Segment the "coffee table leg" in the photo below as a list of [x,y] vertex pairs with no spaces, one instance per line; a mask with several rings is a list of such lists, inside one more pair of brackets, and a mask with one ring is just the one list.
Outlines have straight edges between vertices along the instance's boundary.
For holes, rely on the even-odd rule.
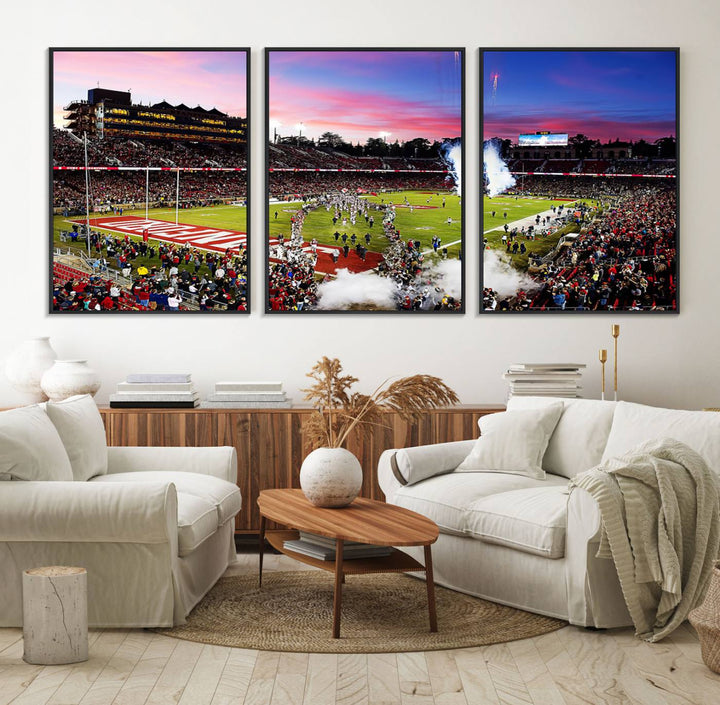
[[437,619],[433,571],[432,562],[431,545],[424,545],[426,579],[430,629],[431,632],[438,632]]
[[340,624],[343,576],[343,549],[344,541],[341,539],[336,539],[336,546],[335,575],[334,593],[333,614],[333,629],[332,638],[340,638]]
[[263,560],[264,554],[265,532],[266,520],[265,516],[261,516],[260,522],[259,545],[259,587],[263,586],[262,585],[262,580]]

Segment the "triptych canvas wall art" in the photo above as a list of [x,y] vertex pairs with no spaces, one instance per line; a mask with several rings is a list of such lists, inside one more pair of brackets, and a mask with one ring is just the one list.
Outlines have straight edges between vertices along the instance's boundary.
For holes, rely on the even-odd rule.
[[[267,315],[380,312],[410,315],[463,313],[468,309],[465,288],[465,51],[457,48],[279,48],[265,50],[265,230],[254,238],[264,254],[263,305]],[[671,312],[678,311],[678,49],[488,49],[480,51],[480,109],[482,154],[470,160],[480,179],[480,229],[474,233],[479,253],[479,292],[470,292],[470,302],[484,314]],[[249,49],[67,49],[50,50],[50,312],[241,313],[250,311]]]
[[214,312],[248,312],[248,97],[249,49],[171,49],[165,50],[51,49],[51,273],[51,311]]
[[677,312],[678,279],[677,50],[508,50],[482,51],[483,223],[481,311],[488,312]]
[[267,312],[353,311],[390,311],[410,313],[462,313],[464,306],[462,266],[463,240],[462,192],[463,50],[416,50],[272,49],[267,51],[267,107],[268,283]]

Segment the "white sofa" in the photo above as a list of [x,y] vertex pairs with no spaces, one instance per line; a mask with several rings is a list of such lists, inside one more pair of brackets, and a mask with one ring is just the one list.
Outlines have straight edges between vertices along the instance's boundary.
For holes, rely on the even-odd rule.
[[[472,440],[383,452],[378,466],[379,482],[387,501],[430,517],[440,526],[440,535],[433,549],[435,582],[459,591],[523,609],[568,620],[572,624],[602,628],[631,625],[612,560],[596,558],[600,535],[600,516],[594,499],[581,488],[568,492],[568,479],[608,458],[620,456],[645,441],[669,436],[685,443],[701,454],[720,480],[720,413],[670,410],[623,402],[581,400],[563,400],[563,409],[542,457],[544,479],[500,472],[463,472],[457,468],[477,444]],[[540,397],[511,398],[507,412],[544,408],[559,400]],[[403,548],[422,561],[421,550]]]
[[22,570],[45,565],[72,565],[88,569],[88,622],[92,627],[146,627],[179,625],[235,559],[234,518],[241,508],[241,496],[236,484],[237,460],[234,448],[144,447],[106,447],[102,419],[92,398],[86,395],[63,402],[19,408],[0,413],[0,627],[22,627]]

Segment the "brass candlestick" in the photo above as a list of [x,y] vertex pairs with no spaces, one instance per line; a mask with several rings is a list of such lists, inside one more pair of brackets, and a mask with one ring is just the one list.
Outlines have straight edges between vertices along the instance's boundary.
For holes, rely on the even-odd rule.
[[602,375],[601,398],[604,402],[605,398],[605,364],[607,360],[607,349],[600,349],[599,354],[599,358],[601,365]]
[[618,339],[620,332],[620,326],[614,323],[611,327],[611,333],[614,340],[614,400],[617,401],[618,400],[618,396],[617,392],[618,388],[618,376],[617,372],[618,368],[617,356],[618,350]]

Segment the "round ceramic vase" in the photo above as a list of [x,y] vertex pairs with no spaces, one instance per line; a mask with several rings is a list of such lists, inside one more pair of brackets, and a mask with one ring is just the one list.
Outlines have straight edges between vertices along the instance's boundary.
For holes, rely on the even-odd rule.
[[320,448],[311,452],[304,460],[300,472],[300,485],[305,495],[311,504],[320,507],[342,507],[351,503],[357,496],[361,488],[363,479],[362,468],[357,458],[349,451],[343,448]]
[[54,365],[42,376],[41,385],[44,392],[51,401],[59,401],[76,395],[89,394],[94,396],[101,384],[99,377],[95,371],[89,367],[86,360],[56,360]]
[[16,390],[31,397],[33,402],[47,401],[47,397],[41,387],[41,380],[44,373],[53,366],[57,354],[50,345],[48,337],[34,337],[23,342],[6,360],[5,371],[7,378]]

